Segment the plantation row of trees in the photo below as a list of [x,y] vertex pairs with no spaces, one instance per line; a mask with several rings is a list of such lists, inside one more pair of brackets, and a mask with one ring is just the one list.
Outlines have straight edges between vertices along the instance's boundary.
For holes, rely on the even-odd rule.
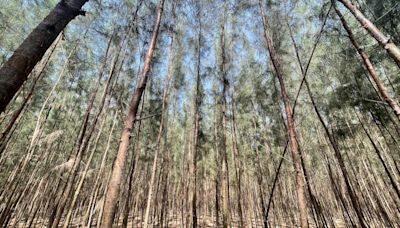
[[251,0],[247,1],[225,0],[90,1],[84,0],[18,0],[10,2],[0,0],[0,131],[0,227],[244,227],[400,227],[400,102],[400,3],[396,0],[310,0]]

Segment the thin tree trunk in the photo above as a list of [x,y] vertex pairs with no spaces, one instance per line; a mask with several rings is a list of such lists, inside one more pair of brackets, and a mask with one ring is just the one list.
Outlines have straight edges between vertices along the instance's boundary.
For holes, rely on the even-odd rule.
[[54,216],[55,217],[51,216],[49,220],[49,227],[57,227],[61,219],[62,214],[69,201],[69,197],[74,185],[76,175],[79,169],[80,164],[87,147],[92,134],[93,133],[99,116],[100,116],[105,101],[107,89],[110,84],[111,79],[114,73],[114,66],[111,67],[111,71],[106,85],[104,91],[99,108],[91,126],[85,139],[85,137],[89,123],[90,113],[93,108],[95,100],[100,84],[106,64],[109,51],[112,39],[114,34],[110,38],[108,44],[105,55],[105,58],[101,69],[100,70],[96,84],[93,90],[85,113],[84,120],[82,124],[82,128],[79,134],[78,140],[73,152],[73,166],[70,172],[69,172],[66,184],[62,192],[61,197],[56,204]]
[[359,22],[371,35],[388,53],[394,60],[400,69],[400,50],[393,42],[391,38],[384,35],[370,20],[366,18],[360,10],[349,0],[337,0],[340,2],[350,11]]
[[225,0],[224,3],[224,12],[223,17],[221,23],[220,40],[221,54],[221,62],[219,68],[219,72],[221,75],[223,86],[221,97],[221,102],[222,128],[222,132],[220,132],[220,149],[221,182],[221,195],[222,199],[223,219],[223,227],[226,228],[231,226],[231,211],[229,199],[229,180],[228,159],[226,150],[227,127],[227,99],[228,95],[229,83],[227,76],[227,71],[226,66],[227,62],[225,50],[225,25],[227,10],[227,1]]
[[[127,226],[129,214],[131,207],[130,203],[131,199],[131,192],[134,172],[136,167],[135,164],[135,158],[134,160],[133,158],[131,167],[129,172],[128,187],[127,193],[128,195],[126,199],[124,207],[122,227],[126,228]],[[144,0],[140,0],[140,1],[137,6],[132,19],[129,28],[128,26],[127,37],[129,38],[132,31],[136,25],[136,18]],[[138,137],[139,139],[140,130],[140,126],[139,126],[137,138],[137,142],[139,145]],[[132,156],[133,157],[134,153],[139,154],[138,150],[134,150],[134,152]],[[122,68],[122,64],[121,62],[121,66]]]
[[308,220],[307,205],[305,191],[304,175],[301,164],[300,154],[296,137],[296,129],[295,124],[292,113],[292,108],[290,104],[285,84],[283,79],[284,75],[283,71],[281,67],[279,58],[277,55],[271,35],[270,28],[266,17],[264,11],[262,4],[262,0],[259,0],[259,5],[261,13],[263,23],[264,31],[264,35],[270,55],[276,73],[280,84],[281,90],[282,99],[284,103],[287,119],[288,129],[289,143],[292,154],[292,157],[296,174],[296,182],[297,184],[296,189],[298,200],[300,222],[302,228],[308,228]]
[[232,97],[231,111],[232,115],[231,121],[232,135],[231,133],[233,151],[232,155],[234,162],[235,173],[236,181],[236,185],[237,203],[239,218],[239,227],[243,228],[244,226],[243,208],[242,203],[242,162],[242,158],[240,155],[239,151],[239,147],[237,137],[236,127],[235,110],[235,100],[233,96]]
[[[76,187],[75,192],[72,198],[72,202],[70,204],[70,209],[64,222],[64,228],[68,227],[77,198],[81,188],[82,188],[86,173],[87,173],[90,166],[91,161],[95,152],[100,135],[102,129],[107,116],[108,116],[107,110],[110,102],[110,97],[106,103],[107,94],[112,92],[114,88],[109,91],[109,87],[113,78],[115,71],[115,67],[118,61],[119,52],[117,52],[112,62],[112,65],[108,77],[105,87],[104,87],[99,106],[90,130],[89,131],[88,135],[84,144],[88,144],[90,137],[93,133],[95,129],[97,121],[104,109],[105,114],[104,119],[100,126],[99,134],[95,142],[94,148],[89,156],[88,161],[87,159],[86,165],[81,178],[78,182],[78,186]],[[116,86],[114,84],[112,87]],[[87,149],[83,148],[85,150]]]
[[131,132],[134,127],[135,119],[140,101],[148,79],[151,66],[153,53],[157,42],[163,10],[165,0],[160,0],[158,7],[157,17],[153,33],[149,48],[145,58],[144,67],[137,88],[132,97],[128,113],[124,126],[118,151],[110,178],[105,196],[104,210],[101,218],[100,227],[104,228],[108,228],[112,227],[114,216],[116,211],[123,173],[125,169],[130,138],[131,138]]
[[337,8],[335,4],[334,6],[335,10],[342,24],[345,29],[352,44],[362,59],[364,65],[368,71],[370,75],[374,81],[380,94],[385,102],[392,108],[398,119],[400,119],[400,108],[396,101],[390,96],[384,84],[384,83],[378,75],[369,58],[367,54],[363,49],[357,42],[354,37],[353,33],[347,23],[347,22],[341,13]]
[[161,140],[163,136],[165,127],[166,118],[168,103],[168,99],[170,82],[174,74],[172,70],[174,69],[172,68],[174,61],[174,42],[175,34],[174,32],[171,38],[170,49],[169,66],[167,78],[165,81],[162,102],[162,111],[160,124],[156,144],[156,148],[153,160],[151,176],[149,183],[149,188],[147,198],[146,210],[144,219],[144,223],[143,228],[147,228],[149,224],[149,217],[152,198],[153,192],[153,187],[155,180],[155,176],[157,168],[158,156],[161,150]]
[[389,170],[389,169],[386,163],[383,158],[382,154],[381,153],[371,136],[368,132],[364,125],[364,124],[357,112],[355,110],[358,119],[362,127],[373,147],[387,175],[388,176],[392,186],[399,200],[400,198],[400,190],[397,185],[395,179]]
[[[197,163],[199,147],[200,121],[200,107],[202,102],[201,91],[200,92],[201,84],[201,49],[202,41],[201,37],[202,33],[201,5],[197,10],[198,25],[199,27],[197,36],[197,45],[196,49],[197,53],[196,78],[196,87],[194,99],[194,107],[193,130],[193,134],[192,159],[189,172],[190,177],[191,181],[190,186],[190,201],[191,209],[190,213],[191,221],[191,227],[196,228],[198,223],[197,210]],[[196,3],[200,5],[202,3]]]
[[[32,84],[28,93],[23,99],[23,100],[18,109],[14,112],[5,129],[1,134],[0,139],[0,145],[2,144],[9,134],[11,130],[18,118],[21,114],[28,103],[31,99],[35,90],[36,85],[39,80],[40,82],[40,80],[44,74],[43,73],[54,51],[62,38],[63,34],[61,33],[56,39],[54,43],[46,56],[47,56],[39,65],[38,69],[34,71],[34,75],[36,76],[33,80]],[[1,158],[1,154],[0,152],[0,156]]]
[[345,181],[346,187],[349,194],[354,209],[355,209],[359,222],[362,227],[366,227],[363,218],[364,217],[360,207],[356,196],[351,187],[348,174],[338,146],[337,145],[328,129],[327,125],[323,119],[316,104],[312,93],[310,87],[306,78],[306,73],[302,64],[297,46],[290,28],[289,26],[290,35],[295,51],[297,60],[305,83],[308,94],[312,103],[314,109],[318,117],[318,119],[323,127],[331,145],[335,153],[335,155],[338,161],[341,172]]

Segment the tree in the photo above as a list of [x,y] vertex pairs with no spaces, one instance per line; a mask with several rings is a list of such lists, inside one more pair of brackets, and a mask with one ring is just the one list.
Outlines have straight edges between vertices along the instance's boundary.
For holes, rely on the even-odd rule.
[[231,212],[229,188],[229,173],[228,166],[227,143],[227,136],[228,106],[227,101],[228,97],[229,85],[227,66],[227,61],[225,41],[225,27],[227,12],[228,2],[225,0],[223,5],[224,11],[221,22],[220,33],[220,42],[219,44],[221,49],[220,52],[221,53],[219,67],[219,73],[221,78],[222,86],[222,91],[220,97],[221,124],[221,128],[219,134],[219,151],[220,155],[219,158],[220,162],[221,188],[222,208],[223,216],[223,227],[231,227]]
[[[224,1],[193,0],[165,1],[160,12],[160,1],[101,0],[87,5],[91,13],[69,25],[52,44],[0,116],[0,227],[83,226],[164,227],[300,227],[305,220],[312,227],[400,227],[400,187],[399,121],[384,94],[397,103],[400,89],[399,69],[387,54],[350,13],[339,18],[331,1],[270,0],[261,2],[228,0]],[[0,61],[5,62],[22,41],[55,5],[55,0],[23,1],[0,1]],[[400,2],[393,0],[357,1],[358,10],[385,34],[391,34],[394,43],[398,43]],[[337,2],[340,13],[348,9]],[[301,214],[299,205],[306,208]],[[339,19],[346,21],[347,29]]]
[[271,60],[273,64],[277,77],[278,77],[281,90],[282,99],[285,107],[285,111],[287,120],[288,131],[289,143],[292,154],[293,163],[295,168],[297,185],[296,188],[298,200],[300,223],[302,228],[308,228],[308,222],[307,203],[305,193],[305,188],[303,168],[301,164],[299,148],[297,139],[296,134],[296,129],[294,120],[292,115],[292,109],[287,92],[285,85],[284,78],[283,80],[284,75],[280,61],[275,50],[273,41],[271,35],[270,29],[268,23],[262,4],[262,0],[259,0],[259,5],[263,24],[265,40],[269,51]]
[[127,117],[124,124],[124,129],[121,135],[121,139],[117,155],[108,185],[105,197],[104,210],[101,220],[101,227],[112,227],[119,195],[123,174],[127,158],[127,154],[132,128],[133,130],[139,104],[146,86],[151,67],[153,54],[155,49],[159,33],[163,10],[165,0],[160,0],[158,5],[157,18],[155,23],[152,37],[145,59],[144,64],[137,87],[132,97]]
[[191,222],[191,227],[195,228],[198,226],[197,197],[198,187],[197,189],[198,173],[197,162],[199,155],[200,140],[201,128],[200,122],[201,118],[201,112],[200,112],[202,101],[201,69],[202,47],[202,13],[201,2],[196,3],[196,9],[198,24],[196,53],[197,54],[196,73],[196,80],[195,87],[194,104],[193,127],[193,144],[189,174],[191,179],[190,188],[189,194],[190,194],[191,213],[189,213]]

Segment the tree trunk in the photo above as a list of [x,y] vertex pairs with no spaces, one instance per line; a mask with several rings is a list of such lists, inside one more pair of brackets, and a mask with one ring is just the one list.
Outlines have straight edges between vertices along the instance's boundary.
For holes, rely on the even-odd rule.
[[335,10],[340,19],[341,22],[347,33],[350,40],[354,47],[355,48],[362,59],[364,65],[368,71],[370,75],[374,81],[380,94],[385,102],[392,108],[396,116],[400,119],[400,108],[396,101],[390,96],[383,82],[379,76],[378,75],[369,58],[367,54],[363,49],[357,42],[354,37],[353,33],[347,23],[347,22],[341,13],[337,8],[335,4],[334,6]]
[[289,26],[290,35],[294,48],[296,55],[297,60],[306,86],[307,92],[309,96],[314,109],[317,115],[318,119],[323,127],[331,145],[335,153],[335,157],[337,158],[339,165],[341,173],[345,181],[346,187],[348,192],[350,196],[350,200],[356,213],[361,226],[366,228],[363,218],[364,217],[358,202],[357,197],[352,188],[350,182],[348,173],[342,157],[339,148],[334,139],[320,113],[315,101],[309,85],[307,79],[306,80],[307,73],[304,68],[301,61],[300,56],[297,45],[294,38]]
[[[102,111],[106,96],[107,91],[114,72],[114,66],[111,67],[110,74],[108,78],[107,83],[104,90],[99,107],[93,121],[92,125],[90,126],[89,121],[91,112],[93,108],[95,100],[101,81],[106,65],[109,51],[113,35],[112,35],[108,41],[108,45],[106,49],[105,58],[99,73],[97,81],[95,86],[92,92],[88,105],[85,112],[84,119],[82,124],[82,128],[79,134],[78,140],[72,153],[73,158],[73,166],[70,172],[69,172],[66,184],[62,191],[61,196],[56,204],[54,217],[50,217],[49,222],[49,227],[58,227],[63,212],[69,201],[70,194],[73,189],[74,184],[77,172],[78,172],[83,156],[86,150],[91,137],[95,129],[96,124],[99,117]],[[114,57],[116,58],[118,54]],[[86,131],[88,133],[86,136]]]
[[259,0],[259,4],[263,23],[265,40],[269,51],[271,60],[278,78],[281,89],[282,98],[285,108],[287,119],[288,129],[289,143],[292,154],[292,157],[296,174],[296,182],[297,184],[296,189],[298,200],[299,214],[301,226],[303,228],[308,228],[308,220],[307,205],[305,191],[304,174],[302,170],[300,155],[298,144],[296,137],[296,129],[295,124],[292,113],[292,107],[291,107],[283,78],[284,74],[280,64],[280,61],[275,49],[267,19],[265,15],[264,10],[262,4],[262,0]]
[[149,75],[154,50],[157,42],[163,10],[165,0],[160,0],[158,8],[156,23],[155,24],[153,34],[148,51],[146,55],[143,69],[140,80],[131,100],[127,118],[126,118],[116,159],[115,160],[105,197],[104,210],[101,218],[100,227],[104,228],[108,228],[112,227],[114,216],[116,210],[123,173],[125,169],[130,138],[131,138],[131,132],[134,127],[134,124],[138,108],[141,98],[146,86]]
[[390,37],[385,36],[371,21],[364,16],[360,10],[358,10],[356,6],[352,4],[353,3],[349,0],[337,0],[340,2],[349,10],[360,23],[371,35],[388,53],[394,60],[400,69],[400,50],[393,42]]
[[[63,34],[60,34],[46,55],[47,57],[38,65],[38,69],[33,72],[38,75],[34,75],[36,76],[33,80],[32,84],[28,93],[23,99],[23,100],[18,109],[14,112],[5,129],[1,134],[0,137],[0,146],[4,142],[6,138],[9,134],[11,130],[18,118],[21,114],[28,103],[31,99],[35,90],[36,85],[38,81],[42,78],[44,74],[43,73],[54,51],[58,45],[58,44],[62,38]],[[0,155],[1,157],[1,152]]]
[[239,227],[242,228],[244,227],[243,207],[242,204],[242,163],[242,157],[239,152],[239,147],[237,137],[236,127],[235,110],[235,100],[233,96],[232,95],[231,113],[232,113],[231,124],[232,134],[231,132],[232,142],[232,152],[233,150],[232,156],[234,163],[236,182],[237,182],[235,188],[236,186],[237,203],[239,219]]
[[191,180],[190,187],[190,201],[191,209],[190,213],[191,221],[191,227],[196,228],[197,226],[197,160],[199,148],[200,121],[200,108],[202,101],[201,102],[202,97],[200,89],[201,87],[201,43],[202,41],[201,36],[202,31],[201,10],[200,5],[197,12],[198,23],[199,29],[198,28],[197,47],[196,49],[197,53],[196,78],[196,87],[194,99],[194,107],[193,130],[193,141],[191,162],[190,169],[190,176]]
[[157,171],[158,156],[161,150],[161,140],[164,134],[167,110],[168,102],[169,88],[170,82],[174,75],[173,71],[174,55],[174,41],[175,35],[173,34],[171,38],[170,49],[169,66],[167,78],[165,81],[162,102],[162,110],[160,124],[157,138],[157,142],[156,150],[154,155],[152,168],[151,177],[149,183],[149,188],[147,198],[146,210],[144,219],[144,223],[143,228],[147,228],[149,224],[149,217],[152,198],[153,192],[153,186],[155,181],[156,169]]
[[47,50],[70,21],[74,19],[78,15],[83,15],[86,13],[80,9],[89,0],[61,0],[49,14],[28,36],[19,47],[15,50],[13,54],[3,65],[0,69],[0,113],[4,111],[6,107],[15,94],[23,84],[34,67],[41,59]]
[[221,75],[223,86],[221,97],[221,102],[222,128],[222,132],[220,132],[220,150],[221,183],[222,213],[223,211],[223,227],[226,228],[231,226],[231,212],[229,198],[229,180],[228,159],[226,149],[227,139],[227,102],[229,83],[227,76],[226,64],[227,64],[225,49],[225,19],[227,12],[227,3],[228,2],[224,1],[224,11],[223,18],[221,22],[220,40],[221,56],[221,62],[219,68],[219,72]]

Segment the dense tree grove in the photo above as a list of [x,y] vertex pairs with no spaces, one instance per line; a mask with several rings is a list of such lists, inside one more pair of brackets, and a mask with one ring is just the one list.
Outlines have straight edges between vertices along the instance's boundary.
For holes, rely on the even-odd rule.
[[320,227],[400,227],[400,2],[396,0],[213,0],[34,0],[0,1],[0,227]]

